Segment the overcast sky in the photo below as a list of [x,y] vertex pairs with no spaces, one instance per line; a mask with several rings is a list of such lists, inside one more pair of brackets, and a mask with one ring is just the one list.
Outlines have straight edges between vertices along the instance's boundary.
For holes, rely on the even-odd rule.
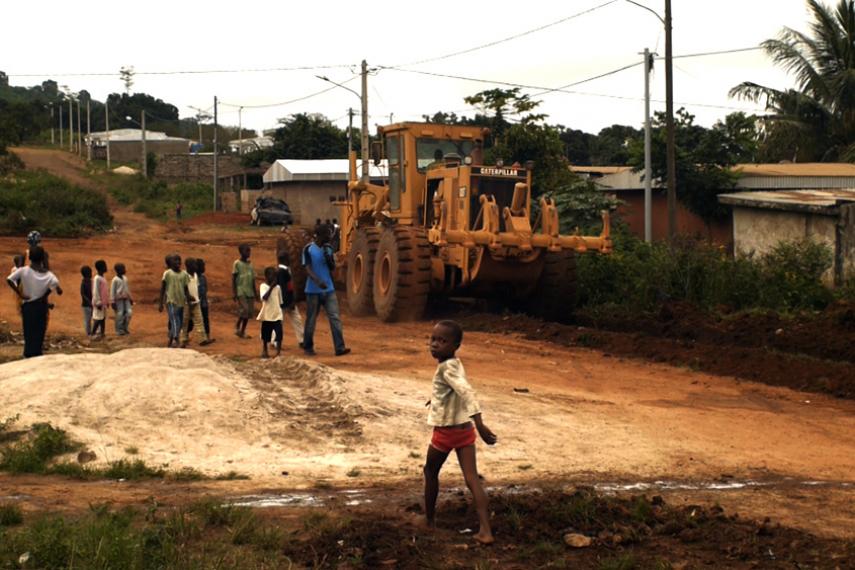
[[[6,15],[0,40],[0,69],[9,74],[11,84],[31,86],[51,77],[74,90],[88,89],[97,100],[124,89],[117,72],[121,66],[134,66],[137,72],[275,68],[306,66],[344,66],[314,70],[169,75],[137,75],[133,91],[146,92],[178,106],[182,118],[196,113],[190,106],[208,109],[219,96],[221,123],[238,124],[238,108],[226,105],[261,105],[293,100],[330,87],[315,75],[323,75],[359,91],[358,66],[363,58],[372,66],[404,66],[410,70],[554,88],[638,62],[645,46],[664,55],[663,25],[653,14],[620,0],[529,35],[462,55],[416,65],[407,64],[494,42],[606,4],[607,0],[548,0],[471,2],[333,1],[254,1],[224,5],[184,0],[135,2],[91,0],[81,5],[51,0],[46,2],[17,2],[3,7]],[[673,0],[674,55],[752,47],[775,35],[785,26],[805,30],[808,17],[804,0]],[[728,89],[745,80],[778,87],[792,86],[792,80],[775,68],[761,51],[675,60],[675,100],[707,127],[733,110],[757,111],[759,105],[727,98]],[[543,96],[541,109],[555,123],[592,132],[615,123],[640,126],[643,120],[643,72],[641,65],[573,88],[578,94],[554,92]],[[418,118],[439,110],[467,113],[463,97],[497,85],[383,69],[369,78],[370,125]],[[359,109],[358,97],[339,87],[325,93],[281,107],[243,109],[243,125],[260,130],[275,126],[277,118],[300,112],[319,112],[345,127],[348,106]],[[664,101],[664,68],[659,61],[652,80],[652,99]],[[638,0],[664,16],[664,0]],[[107,73],[111,76],[59,76],[77,73]],[[653,110],[664,110],[664,102],[654,102]]]

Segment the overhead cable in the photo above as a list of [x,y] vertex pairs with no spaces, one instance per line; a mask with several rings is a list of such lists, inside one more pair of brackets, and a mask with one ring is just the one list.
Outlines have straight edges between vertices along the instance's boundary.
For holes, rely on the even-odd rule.
[[[133,76],[152,76],[185,75],[218,74],[277,72],[348,68],[352,68],[353,64],[339,64],[337,65],[325,65],[303,66],[259,68],[225,69],[193,70],[149,71],[134,71]],[[92,72],[70,73],[28,73],[24,74],[14,73],[8,73],[8,77],[40,77],[44,76],[53,77],[78,77],[101,76],[115,76],[120,75],[118,71],[114,72]]]
[[619,0],[610,0],[606,2],[585,10],[535,28],[494,41],[469,48],[433,57],[394,66],[395,67],[406,67],[438,61],[470,53],[510,41],[545,30],[581,16],[595,11],[617,2]]

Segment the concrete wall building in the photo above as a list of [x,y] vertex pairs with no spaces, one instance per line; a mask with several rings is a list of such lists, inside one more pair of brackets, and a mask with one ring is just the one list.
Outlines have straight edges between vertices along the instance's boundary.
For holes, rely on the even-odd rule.
[[[142,131],[138,129],[118,129],[107,132],[95,132],[85,136],[85,144],[92,146],[92,158],[106,160],[106,148],[109,140],[111,161],[119,163],[126,162],[132,162],[139,163],[142,156]],[[146,129],[146,152],[155,154],[157,156],[173,153],[189,153],[191,140],[183,138],[169,136],[162,132],[152,131]]]
[[[736,164],[733,169],[739,176],[736,185],[737,189],[752,191],[766,190],[855,189],[855,164],[841,163],[784,163],[780,164]],[[572,166],[572,170],[578,174],[597,183],[603,190],[613,192],[624,204],[618,208],[618,213],[634,235],[644,237],[644,198],[642,172],[634,172],[630,166]],[[702,219],[689,211],[678,201],[677,220],[678,232],[685,235],[702,236],[716,243],[732,245],[737,229],[732,225],[736,218],[708,224]],[[652,205],[653,239],[667,239],[667,202],[665,189],[654,185]]]
[[741,254],[765,254],[781,241],[791,241],[807,238],[827,245],[834,254],[833,266],[823,278],[829,284],[840,285],[850,278],[855,278],[855,189],[827,189],[823,190],[791,190],[744,192],[720,195],[719,202],[733,207],[733,238],[735,251]]
[[[347,159],[307,160],[282,159],[277,161],[263,174],[264,190],[250,193],[242,192],[241,202],[243,211],[249,211],[255,203],[255,198],[263,194],[281,198],[288,204],[295,218],[295,225],[313,225],[316,219],[331,219],[340,217],[339,209],[331,201],[346,197],[349,172],[349,163]],[[387,167],[385,159],[379,166],[370,163],[370,176],[373,183],[384,184],[387,176]],[[357,172],[361,167],[361,161],[357,161]]]

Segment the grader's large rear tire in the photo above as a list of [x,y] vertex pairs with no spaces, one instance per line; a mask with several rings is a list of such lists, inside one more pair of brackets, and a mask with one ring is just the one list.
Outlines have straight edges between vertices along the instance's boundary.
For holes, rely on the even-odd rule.
[[561,322],[567,322],[571,320],[574,312],[576,301],[576,253],[571,250],[564,250],[558,253],[545,253],[544,266],[536,288],[531,296],[530,311],[536,315],[547,320]]
[[374,268],[380,233],[378,229],[371,227],[357,230],[348,256],[347,265],[346,285],[348,306],[352,315],[363,316],[371,314],[374,310],[373,286],[374,278]]
[[374,267],[373,297],[375,310],[380,319],[387,322],[419,319],[423,316],[430,288],[431,268],[430,247],[423,231],[411,227],[395,226],[384,229],[380,237]]
[[301,228],[290,227],[288,228],[283,228],[281,235],[277,240],[276,253],[278,258],[279,251],[284,251],[288,254],[294,289],[295,297],[296,300],[302,300],[305,296],[305,286],[307,278],[307,273],[301,259],[303,248],[311,241],[312,237],[308,231]]

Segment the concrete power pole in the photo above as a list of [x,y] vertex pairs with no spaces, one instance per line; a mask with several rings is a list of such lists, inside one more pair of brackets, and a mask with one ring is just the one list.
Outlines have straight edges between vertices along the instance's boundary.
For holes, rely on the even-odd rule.
[[239,117],[239,147],[238,152],[239,156],[243,154],[243,148],[242,125],[242,111],[243,107],[238,107]]
[[362,85],[361,94],[362,131],[361,135],[362,179],[363,183],[368,183],[370,177],[369,172],[369,157],[368,108],[367,80],[368,72],[367,60],[363,60],[361,64],[361,81]]
[[60,149],[64,148],[63,133],[64,133],[63,118],[63,108],[62,103],[58,104],[59,126],[59,147]]
[[107,170],[111,172],[110,137],[109,115],[108,106],[108,100],[105,100],[105,120],[106,142],[106,154]]
[[55,144],[55,137],[54,114],[54,106],[52,102],[50,106],[51,118],[50,122],[51,126],[51,145],[54,146]]
[[348,108],[348,116],[349,120],[347,133],[348,141],[348,158],[349,158],[353,149],[352,137],[352,133],[354,112],[352,108]]
[[142,157],[141,168],[144,178],[148,179],[147,158],[146,131],[145,120],[145,112],[144,109],[141,113],[141,135]]
[[82,140],[81,117],[81,103],[78,98],[77,105],[77,147],[78,155],[82,157]]
[[73,153],[73,141],[74,137],[73,128],[73,102],[71,97],[69,97],[69,111],[68,115],[69,123],[69,151]]
[[676,236],[677,227],[676,214],[676,162],[673,87],[672,17],[671,8],[671,0],[665,0],[665,31],[666,53],[665,59],[666,89],[666,120],[667,140],[666,145],[667,179],[668,232],[669,240],[673,241]]
[[91,162],[92,158],[91,147],[92,149],[91,128],[91,98],[87,100],[87,136],[88,140],[87,149],[87,161]]
[[214,98],[214,122],[213,145],[213,211],[217,212],[218,204],[218,159],[217,140],[218,120],[217,95]]
[[644,236],[645,242],[650,243],[652,240],[652,177],[651,154],[651,131],[650,108],[650,74],[653,60],[649,51],[646,47],[643,52],[644,62],[644,72],[645,86],[644,90],[645,96],[644,149],[645,172],[644,173]]

